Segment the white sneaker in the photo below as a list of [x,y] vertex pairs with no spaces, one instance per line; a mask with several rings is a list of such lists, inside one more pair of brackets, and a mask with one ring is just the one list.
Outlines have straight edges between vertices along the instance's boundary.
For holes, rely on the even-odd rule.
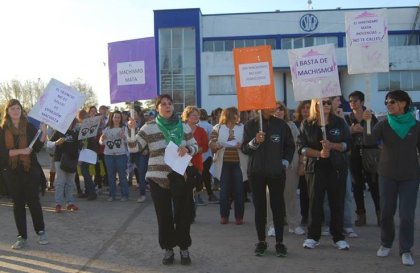
[[350,238],[357,238],[358,236],[357,232],[356,234],[355,231],[351,228],[344,228],[344,235],[345,235]]
[[294,234],[298,235],[302,235],[306,234],[305,230],[300,226],[297,227],[293,230]]
[[38,243],[42,245],[45,245],[49,243],[48,238],[45,232],[46,231],[39,231],[38,234],[39,238],[38,236]]
[[146,200],[146,196],[145,195],[142,195],[137,199],[137,203],[144,203]]
[[17,241],[11,246],[13,250],[14,249],[22,249],[26,244],[26,238],[25,240],[22,236],[18,236],[17,239]]
[[349,250],[350,247],[348,243],[344,240],[339,240],[341,241],[338,241],[335,243],[336,247],[340,250]]
[[275,231],[274,227],[270,227],[267,232],[267,236],[271,237],[275,237]]
[[330,232],[330,228],[328,227],[326,227],[322,230],[321,235],[324,236],[330,236],[331,235]]
[[377,256],[380,257],[387,257],[389,255],[391,248],[388,248],[381,245],[378,250],[377,252]]
[[401,257],[402,257],[402,263],[403,265],[412,266],[414,265],[414,261],[410,252],[406,252],[408,253],[403,253]]
[[319,243],[319,242],[312,239],[306,239],[303,244],[303,247],[307,249],[313,249],[320,244]]

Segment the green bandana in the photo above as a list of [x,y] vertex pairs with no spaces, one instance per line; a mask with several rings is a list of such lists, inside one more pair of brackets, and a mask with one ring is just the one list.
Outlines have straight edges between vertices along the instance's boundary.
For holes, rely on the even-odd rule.
[[174,115],[170,118],[166,119],[159,115],[157,115],[156,120],[157,125],[164,135],[166,142],[168,143],[171,141],[175,143],[175,144],[179,146],[180,145],[183,138],[184,131],[183,130],[183,126],[180,120]]
[[413,127],[416,123],[416,121],[411,112],[406,113],[398,116],[387,114],[388,123],[396,134],[402,139],[404,139],[408,133],[411,127]]

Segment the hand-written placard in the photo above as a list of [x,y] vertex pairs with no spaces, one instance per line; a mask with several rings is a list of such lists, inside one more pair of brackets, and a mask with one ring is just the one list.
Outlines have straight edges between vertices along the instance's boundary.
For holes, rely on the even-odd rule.
[[240,78],[241,87],[259,86],[266,85],[270,85],[270,70],[269,63],[267,62],[262,62],[260,63],[240,64],[239,66]]
[[100,122],[101,122],[102,116],[95,116],[95,117],[84,119],[80,127],[79,135],[78,138],[79,140],[88,138],[96,136],[98,131]]
[[141,84],[145,84],[145,65],[144,61],[135,61],[131,62],[127,62],[117,63],[117,85],[120,86],[126,85]]
[[301,101],[316,98],[321,98],[341,95],[334,45],[330,44],[311,47],[292,50],[288,50],[289,60],[291,70],[294,95],[296,101]]
[[85,95],[79,92],[75,89],[54,79],[51,79],[44,92],[39,99],[36,105],[32,109],[28,115],[48,125],[64,134],[68,129],[85,100]]
[[380,10],[375,10],[351,12],[345,12],[346,38],[346,42],[348,70],[348,74],[356,74],[382,72],[389,72],[388,32],[386,13],[385,9]]

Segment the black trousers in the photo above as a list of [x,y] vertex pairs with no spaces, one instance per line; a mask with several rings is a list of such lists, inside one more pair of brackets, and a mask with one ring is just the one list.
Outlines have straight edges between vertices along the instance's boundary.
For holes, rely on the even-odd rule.
[[39,168],[32,166],[28,172],[24,172],[23,170],[13,172],[9,170],[5,170],[3,174],[13,201],[13,208],[15,223],[18,231],[18,235],[24,237],[22,238],[27,239],[26,209],[25,206],[28,206],[32,219],[34,229],[36,233],[45,230],[43,215],[39,197],[41,173]]
[[284,173],[282,178],[276,179],[256,176],[248,177],[251,184],[254,208],[255,208],[255,224],[259,241],[265,241],[266,235],[267,211],[266,189],[268,187],[270,199],[270,206],[272,211],[276,240],[277,243],[283,243],[284,218],[285,212],[284,195],[285,181],[286,177]]
[[151,190],[151,193],[157,217],[159,236],[159,244],[162,249],[171,249],[176,246],[178,246],[182,249],[186,249],[191,246],[190,227],[192,220],[192,212],[193,208],[192,195],[192,191],[187,193],[183,197],[173,196],[170,190],[162,188],[156,183],[148,179]]
[[203,168],[202,177],[208,196],[213,195],[212,184],[211,186],[212,177],[209,170],[212,164],[212,157],[208,157],[203,163]]
[[300,211],[302,218],[306,220],[308,219],[309,209],[309,203],[308,188],[306,179],[305,175],[303,175],[299,177],[299,187],[300,193],[299,197],[300,205]]
[[319,241],[321,234],[321,230],[323,218],[323,205],[325,193],[327,193],[331,213],[330,230],[334,242],[344,240],[343,230],[344,210],[344,200],[346,188],[346,184],[347,170],[338,171],[331,168],[324,168],[322,169],[316,169],[314,173],[307,173],[306,177],[308,184],[309,204],[308,239]]
[[353,180],[353,193],[356,205],[356,214],[365,214],[366,212],[364,200],[364,196],[365,182],[368,184],[369,190],[373,200],[376,212],[380,210],[379,192],[378,175],[377,173],[369,173],[365,171],[363,167],[362,158],[360,154],[360,149],[352,149],[350,157],[350,168]]

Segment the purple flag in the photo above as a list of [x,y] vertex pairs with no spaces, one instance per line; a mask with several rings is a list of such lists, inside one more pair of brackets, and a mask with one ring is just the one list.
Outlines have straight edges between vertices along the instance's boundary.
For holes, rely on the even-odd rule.
[[111,103],[126,102],[144,99],[150,99],[156,97],[157,93],[156,67],[155,48],[154,37],[123,41],[108,43],[108,57],[110,81],[110,93]]

